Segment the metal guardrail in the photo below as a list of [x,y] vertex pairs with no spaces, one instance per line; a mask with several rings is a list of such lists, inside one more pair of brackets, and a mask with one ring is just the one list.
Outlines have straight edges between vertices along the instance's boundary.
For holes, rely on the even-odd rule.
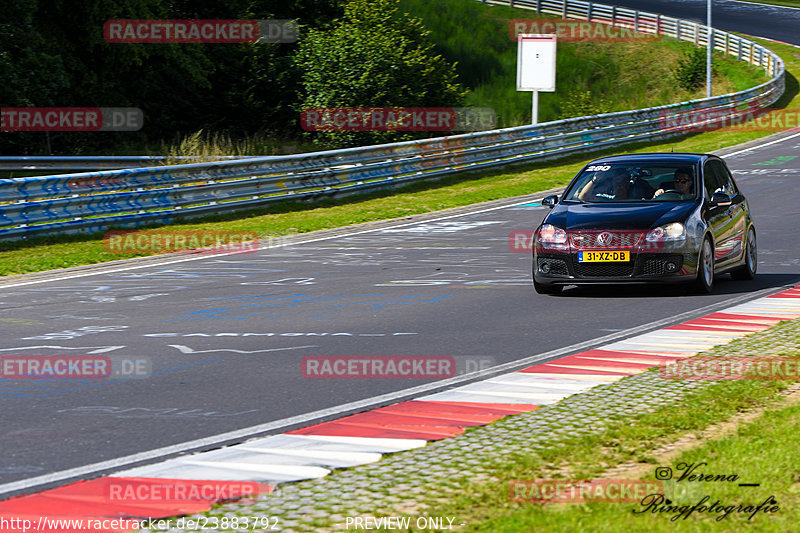
[[[139,168],[151,165],[162,164],[169,159],[165,156],[114,156],[0,156],[0,171],[27,171],[54,170],[58,171],[69,170],[91,171],[105,169]],[[171,158],[189,162],[199,158],[198,156],[180,156]],[[242,160],[241,156],[216,156],[221,160]]]
[[[772,77],[768,82],[742,92],[645,109],[558,120],[541,124],[413,141],[287,156],[256,157],[244,160],[179,165],[0,180],[0,238],[15,239],[42,234],[98,232],[113,227],[134,227],[217,213],[260,207],[275,201],[306,200],[391,187],[452,174],[524,162],[549,160],[571,154],[682,134],[681,127],[670,127],[666,118],[678,113],[702,110],[733,117],[743,109],[763,108],[778,99],[784,90],[784,63],[775,53],[750,40],[717,30],[712,31],[715,48],[761,67]],[[661,33],[704,45],[707,39],[706,28],[691,21],[595,3],[572,0],[482,0],[486,3],[506,5],[616,25],[627,25],[641,32]]]

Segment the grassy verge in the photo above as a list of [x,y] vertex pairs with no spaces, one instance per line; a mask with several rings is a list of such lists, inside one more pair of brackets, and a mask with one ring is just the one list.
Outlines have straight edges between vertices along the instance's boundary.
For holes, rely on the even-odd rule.
[[[621,42],[603,42],[599,41],[575,42],[560,39],[556,61],[556,92],[540,94],[539,117],[541,122],[576,116],[634,109],[705,97],[705,88],[691,91],[679,87],[675,81],[675,71],[679,60],[695,48],[693,44],[665,37],[657,42],[643,39]],[[559,20],[556,16],[537,13],[531,10],[488,5],[460,0],[401,0],[401,9],[423,20],[439,50],[448,61],[455,63],[461,82],[470,89],[466,105],[493,108],[498,116],[498,128],[530,124],[531,93],[516,91],[517,44],[510,29],[513,20],[530,29],[531,25],[545,18]],[[715,58],[717,68],[714,83],[715,95],[747,89],[766,80],[764,72],[718,53]],[[605,35],[608,25],[596,24],[599,35]],[[631,64],[647,65],[647,69],[630,69]],[[535,30],[524,33],[540,33]]]
[[[401,190],[402,194],[384,192],[348,199],[322,201],[314,204],[285,204],[238,215],[213,217],[203,221],[171,225],[169,232],[180,232],[198,230],[240,232],[254,232],[263,238],[343,226],[416,214],[540,191],[566,184],[587,161],[602,154],[602,152],[568,158],[557,162],[514,167],[510,170],[479,173],[449,178],[430,184],[417,184]],[[41,238],[23,242],[0,243],[0,276],[18,274],[97,263],[148,254],[121,255],[110,253],[104,248],[102,235],[92,236]],[[663,143],[623,147],[604,153],[622,153],[640,151],[670,151],[705,152],[763,137],[771,132],[737,131],[718,131],[688,135]],[[785,59],[787,66],[787,88],[777,107],[800,108],[797,79],[800,75],[800,49],[771,41],[762,41]]]
[[[496,464],[487,482],[467,482],[445,489],[448,497],[442,504],[441,494],[430,494],[425,513],[431,516],[458,516],[459,522],[468,524],[462,531],[510,532],[538,530],[559,532],[586,531],[672,531],[676,529],[696,531],[732,531],[741,526],[757,531],[793,531],[800,499],[797,489],[799,450],[795,438],[800,427],[800,403],[783,404],[778,393],[789,386],[788,382],[768,381],[723,381],[688,396],[677,405],[666,405],[650,413],[631,417],[622,416],[601,433],[556,442],[551,446],[511,457],[503,464]],[[510,501],[509,481],[558,478],[565,479],[593,479],[615,466],[638,463],[638,476],[626,476],[623,469],[614,479],[640,479],[654,482],[656,467],[671,467],[675,477],[664,485],[664,493],[678,509],[662,512],[633,513],[649,508],[638,503],[545,504]],[[722,424],[745,410],[764,409],[753,421],[740,424],[735,432],[722,433],[695,447],[676,451],[666,462],[662,452],[665,445],[687,436],[695,436],[710,426]],[[757,505],[773,495],[781,511],[766,515],[763,511],[749,521],[746,514],[731,512],[727,517],[716,520],[723,513],[695,512],[686,518],[669,519],[679,514],[680,506],[691,506],[706,497],[708,507],[718,499],[723,505]],[[737,475],[739,480],[725,482],[675,481],[679,473],[693,463],[701,466],[695,473]],[[778,355],[800,359],[799,321],[771,329],[793,339]],[[752,338],[734,342],[709,353],[723,356],[737,349],[741,353],[751,342],[753,353],[759,352]],[[759,487],[742,487],[737,483],[759,483]]]
[[758,4],[763,4],[779,6],[785,7],[789,7],[800,8],[800,0],[739,0],[741,1]]

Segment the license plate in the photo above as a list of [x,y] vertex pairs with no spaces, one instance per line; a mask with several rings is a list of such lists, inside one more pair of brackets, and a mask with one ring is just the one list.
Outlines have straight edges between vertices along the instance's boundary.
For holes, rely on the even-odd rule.
[[630,251],[587,251],[578,253],[578,262],[621,262],[630,261]]

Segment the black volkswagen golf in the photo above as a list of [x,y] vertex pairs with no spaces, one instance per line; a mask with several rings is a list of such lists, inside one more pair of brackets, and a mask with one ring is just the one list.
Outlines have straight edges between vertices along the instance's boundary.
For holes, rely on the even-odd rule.
[[565,285],[608,283],[692,283],[699,292],[711,293],[716,276],[729,272],[735,279],[753,279],[757,266],[756,231],[748,204],[723,160],[711,154],[661,153],[624,155],[600,158],[585,166],[566,188],[561,198],[555,195],[547,197],[541,202],[552,209],[535,232],[533,250],[533,280],[537,293],[559,293]]

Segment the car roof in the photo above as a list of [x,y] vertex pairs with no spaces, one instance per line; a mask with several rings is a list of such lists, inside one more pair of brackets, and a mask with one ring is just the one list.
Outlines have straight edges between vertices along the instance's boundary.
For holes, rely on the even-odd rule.
[[611,163],[665,163],[672,164],[676,163],[685,164],[698,164],[711,157],[717,157],[711,154],[693,153],[649,153],[629,154],[610,156],[599,158],[588,164]]

